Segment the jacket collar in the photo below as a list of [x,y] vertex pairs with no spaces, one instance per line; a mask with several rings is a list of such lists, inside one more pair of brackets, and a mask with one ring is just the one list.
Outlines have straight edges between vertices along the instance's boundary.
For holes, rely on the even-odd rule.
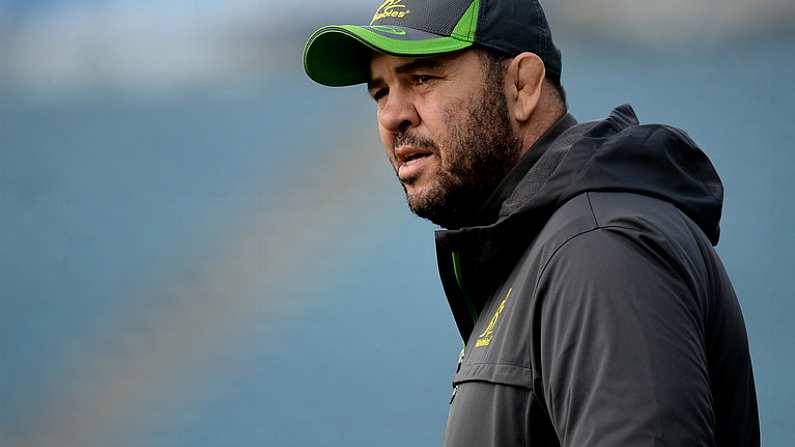
[[477,222],[482,225],[496,221],[503,203],[510,197],[518,185],[555,140],[567,130],[577,124],[577,120],[570,114],[566,113],[541,136],[522,157],[517,164],[500,183],[478,213]]
[[499,186],[484,206],[480,225],[436,232],[437,260],[443,286],[461,334],[467,340],[481,310],[496,289],[507,278],[521,255],[533,241],[556,209],[571,198],[588,191],[622,191],[654,197],[670,202],[697,224],[714,245],[718,240],[723,191],[721,182],[708,158],[682,130],[662,125],[640,125],[630,105],[616,107],[605,120],[573,125],[572,118],[566,117],[555,125],[531,149]]
[[[444,290],[462,337],[467,339],[492,289],[498,285],[521,252],[525,244],[516,239],[518,220],[507,218],[506,213],[512,212],[504,206],[510,203],[518,186],[526,187],[530,184],[543,185],[554,170],[565,151],[552,148],[564,133],[578,123],[572,115],[566,114],[555,123],[525,154],[498,186],[478,213],[478,225],[452,230],[438,230],[435,235],[438,266]],[[531,235],[533,231],[520,231],[526,235]]]

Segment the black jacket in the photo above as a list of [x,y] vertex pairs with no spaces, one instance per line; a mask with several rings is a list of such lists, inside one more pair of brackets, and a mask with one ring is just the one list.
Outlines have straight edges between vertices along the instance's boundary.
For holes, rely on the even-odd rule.
[[453,383],[454,387],[445,439],[445,446],[723,446],[759,446],[758,410],[744,322],[731,283],[712,245],[718,242],[723,186],[707,157],[682,130],[660,125],[639,125],[630,105],[616,108],[606,120],[579,125],[567,114],[538,142],[499,187],[483,211],[480,225],[436,232],[438,262],[444,289],[466,346]]

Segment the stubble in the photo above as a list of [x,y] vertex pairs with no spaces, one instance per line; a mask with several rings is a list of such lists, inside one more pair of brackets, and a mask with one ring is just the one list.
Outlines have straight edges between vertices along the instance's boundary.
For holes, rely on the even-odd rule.
[[441,146],[435,142],[406,135],[398,135],[396,140],[410,141],[432,148],[441,158],[440,170],[427,189],[409,194],[403,184],[409,207],[413,213],[445,228],[453,229],[468,225],[477,220],[477,213],[502,180],[516,163],[521,152],[520,142],[513,133],[506,102],[502,89],[502,73],[492,69],[488,73],[480,95],[472,98],[464,109],[465,114],[453,107],[445,111],[446,121],[450,124],[449,141],[442,142]]

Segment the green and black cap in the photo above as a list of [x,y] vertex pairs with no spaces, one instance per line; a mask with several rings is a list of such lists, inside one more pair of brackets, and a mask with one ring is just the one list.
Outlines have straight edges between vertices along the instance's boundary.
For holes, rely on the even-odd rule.
[[368,82],[371,52],[407,57],[422,57],[452,52],[475,46],[487,48],[511,57],[527,50],[539,56],[544,63],[547,75],[559,78],[561,73],[561,54],[554,44],[546,17],[538,0],[382,0],[369,25],[344,25],[326,26],[314,32],[309,39],[304,50],[304,68],[310,78],[326,86],[345,86]]

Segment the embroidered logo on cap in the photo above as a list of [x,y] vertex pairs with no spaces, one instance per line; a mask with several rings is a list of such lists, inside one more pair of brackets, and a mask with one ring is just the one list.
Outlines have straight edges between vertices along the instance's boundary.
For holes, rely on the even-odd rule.
[[377,21],[386,18],[403,18],[411,12],[402,2],[402,0],[385,0],[377,9],[370,23],[371,26]]

